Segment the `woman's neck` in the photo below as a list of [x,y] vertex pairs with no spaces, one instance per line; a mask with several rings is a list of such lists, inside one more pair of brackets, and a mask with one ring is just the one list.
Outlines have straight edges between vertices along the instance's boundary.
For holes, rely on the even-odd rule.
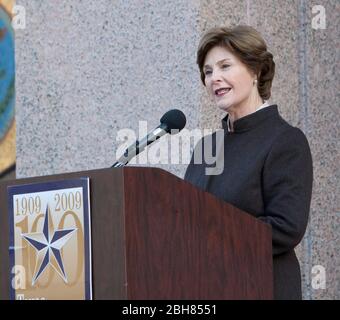
[[231,128],[233,131],[233,123],[237,120],[255,112],[259,108],[263,105],[264,101],[259,97],[260,98],[251,103],[244,104],[243,106],[235,106],[234,108],[230,108],[230,110],[228,110],[229,119]]

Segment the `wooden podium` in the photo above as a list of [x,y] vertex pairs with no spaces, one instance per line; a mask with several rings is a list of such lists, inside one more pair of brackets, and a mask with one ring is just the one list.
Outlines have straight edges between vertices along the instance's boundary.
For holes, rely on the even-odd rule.
[[93,295],[94,299],[259,299],[273,299],[272,251],[271,244],[271,228],[243,211],[203,191],[163,170],[154,168],[126,167],[72,173],[0,182],[0,223],[1,227],[0,250],[0,295],[1,299],[8,299],[10,284],[9,255],[9,235],[7,186],[85,177],[90,177]]

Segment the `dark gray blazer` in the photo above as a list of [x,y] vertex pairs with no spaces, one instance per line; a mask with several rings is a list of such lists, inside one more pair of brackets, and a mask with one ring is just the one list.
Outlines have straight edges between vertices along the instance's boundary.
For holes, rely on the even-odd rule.
[[[276,105],[271,105],[234,122],[234,132],[227,132],[227,117],[222,120],[224,131],[224,168],[221,175],[205,175],[205,169],[213,165],[205,163],[199,164],[194,164],[194,155],[198,152],[202,153],[204,158],[204,141],[207,137],[203,138],[196,146],[192,158],[185,175],[185,179],[200,188],[249,213],[272,226],[273,269],[274,273],[274,299],[301,299],[301,280],[299,263],[293,250],[301,240],[305,232],[308,220],[311,199],[313,175],[311,152],[306,138],[302,131],[290,125],[280,116]],[[216,133],[212,134],[212,151],[216,154]]]

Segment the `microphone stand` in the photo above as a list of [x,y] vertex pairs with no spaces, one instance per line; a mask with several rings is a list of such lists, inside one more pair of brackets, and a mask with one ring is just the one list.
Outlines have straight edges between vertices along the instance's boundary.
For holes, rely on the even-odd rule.
[[122,167],[126,165],[122,163],[121,163],[117,161],[118,162],[116,162],[110,167],[113,168]]
[[126,165],[130,160],[144,150],[146,146],[147,146],[164,135],[168,133],[167,127],[165,124],[161,123],[161,125],[155,129],[145,137],[139,141],[140,140],[138,140],[127,149],[126,149],[124,153],[111,167],[111,168],[122,167]]

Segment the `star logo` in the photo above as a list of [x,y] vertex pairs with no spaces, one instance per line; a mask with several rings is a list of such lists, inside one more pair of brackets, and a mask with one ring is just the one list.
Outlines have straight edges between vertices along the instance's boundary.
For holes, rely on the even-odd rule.
[[66,283],[68,282],[61,254],[61,250],[76,231],[78,228],[70,229],[55,230],[53,224],[49,207],[47,205],[42,232],[22,234],[22,236],[36,251],[36,264],[33,278],[32,279],[32,287],[43,273],[47,266],[50,264]]

